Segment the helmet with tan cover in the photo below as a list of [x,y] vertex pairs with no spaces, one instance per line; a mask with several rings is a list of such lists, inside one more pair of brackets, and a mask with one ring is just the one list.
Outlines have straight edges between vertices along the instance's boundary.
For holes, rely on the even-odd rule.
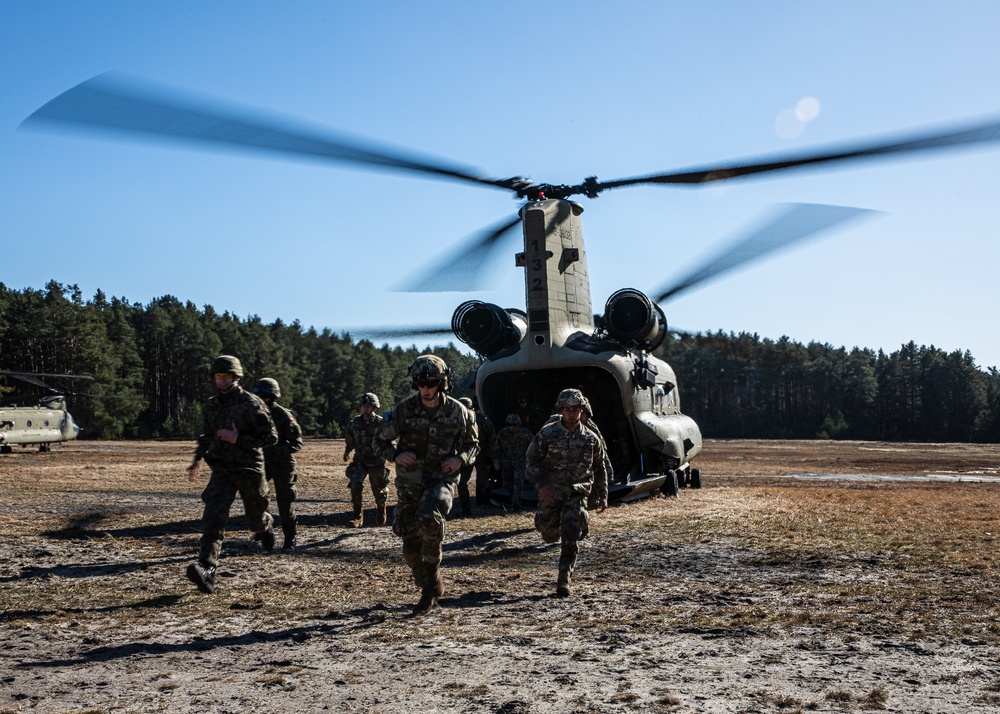
[[432,354],[418,356],[408,370],[412,386],[415,390],[422,384],[438,383],[441,392],[448,392],[450,371],[443,359]]

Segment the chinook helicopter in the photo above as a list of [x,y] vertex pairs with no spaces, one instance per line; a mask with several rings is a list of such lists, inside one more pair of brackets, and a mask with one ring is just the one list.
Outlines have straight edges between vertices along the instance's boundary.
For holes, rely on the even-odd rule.
[[[537,183],[523,177],[496,179],[455,164],[309,130],[296,130],[285,120],[252,118],[245,110],[227,109],[114,74],[104,74],[73,87],[38,109],[21,126],[28,128],[78,128],[176,140],[207,146],[230,147],[423,175],[509,191],[524,202],[516,216],[491,227],[409,287],[413,290],[471,290],[474,270],[520,223],[524,244],[514,263],[525,270],[525,309],[507,308],[474,300],[461,303],[452,316],[450,331],[483,358],[475,380],[475,392],[485,413],[499,425],[511,411],[527,414],[530,429],[540,427],[561,388],[580,387],[592,404],[594,419],[605,436],[614,470],[610,498],[629,500],[655,491],[676,494],[679,486],[701,486],[701,473],[691,464],[702,448],[702,435],[695,421],[681,412],[676,377],[669,365],[652,354],[669,333],[661,303],[698,283],[870,211],[835,206],[797,205],[680,280],[656,292],[654,298],[629,287],[610,295],[600,316],[592,312],[588,270],[580,220],[583,209],[573,196],[592,198],[607,190],[646,184],[698,186],[781,171],[981,144],[1000,140],[1000,120],[794,155],[777,156],[606,181],[591,176],[574,185]],[[443,334],[448,328],[433,325],[369,331],[373,335],[413,336]]]
[[[51,451],[51,444],[77,439],[80,429],[67,409],[65,395],[60,392],[43,397],[36,406],[29,407],[15,406],[0,406],[0,454],[11,454],[15,445],[38,445],[38,451],[45,453]],[[76,379],[91,380],[91,376],[79,375],[0,371],[0,376],[9,376],[29,383],[48,391],[57,392],[41,378]]]

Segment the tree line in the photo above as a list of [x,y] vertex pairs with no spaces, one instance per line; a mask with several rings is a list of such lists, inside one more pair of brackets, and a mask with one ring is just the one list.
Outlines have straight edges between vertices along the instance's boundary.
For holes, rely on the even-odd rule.
[[[43,289],[10,290],[0,282],[0,370],[92,375],[93,382],[52,385],[102,397],[71,395],[71,410],[82,429],[81,438],[192,438],[201,428],[201,403],[215,392],[208,368],[217,354],[234,354],[242,360],[249,389],[259,377],[275,377],[282,387],[282,402],[293,407],[307,435],[338,437],[358,410],[358,398],[368,390],[378,394],[385,409],[412,392],[405,368],[425,349],[393,347],[279,320],[266,325],[256,315],[245,319],[165,295],[144,305],[98,293],[86,300],[77,286],[51,282]],[[820,438],[904,441],[1000,441],[1000,375],[995,368],[980,370],[969,352],[950,352],[909,343],[893,353],[815,343],[804,345],[785,338],[775,341],[754,335],[716,332],[669,338],[657,351],[676,371],[683,410],[697,421],[708,438]],[[451,345],[432,349],[451,366],[456,395],[471,394],[470,382],[480,361]],[[9,378],[0,384],[0,404],[33,402]]]
[[694,418],[707,436],[722,438],[820,438],[936,442],[1000,442],[1000,374],[995,367],[981,371],[968,351],[947,352],[911,342],[891,353],[860,348],[846,349],[818,343],[803,345],[786,338],[771,340],[754,335],[717,332],[672,338],[660,348],[657,355],[668,361],[678,374],[682,410]]

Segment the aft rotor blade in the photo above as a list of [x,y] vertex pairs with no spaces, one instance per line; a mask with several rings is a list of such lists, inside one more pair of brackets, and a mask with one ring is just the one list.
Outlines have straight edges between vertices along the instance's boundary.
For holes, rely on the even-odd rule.
[[868,209],[818,204],[788,204],[781,213],[756,229],[746,236],[709,259],[670,287],[663,289],[653,301],[661,303],[694,286],[748,263],[759,259],[845,222],[863,217],[871,217],[880,213]]
[[417,156],[401,150],[383,148],[311,129],[295,127],[291,121],[193,98],[115,73],[106,73],[87,80],[58,96],[31,114],[20,126],[27,128],[39,127],[49,124],[60,124],[79,128],[125,132],[142,136],[309,157],[329,161],[369,165],[397,171],[415,172],[508,189],[504,182],[482,177],[471,169]]
[[356,336],[362,339],[383,338],[395,338],[449,335],[453,334],[450,325],[442,325],[440,326],[391,326],[380,328],[353,330],[344,330],[347,334]]
[[7,375],[17,377],[38,377],[57,378],[93,380],[94,377],[87,375],[82,375],[55,373],[20,372],[17,371],[0,371],[0,375]]
[[521,218],[518,214],[512,219],[507,219],[486,229],[482,232],[474,235],[470,241],[449,251],[443,258],[429,268],[421,269],[418,274],[395,289],[400,292],[467,292],[483,288],[482,274],[485,267],[504,237],[520,223]]
[[836,148],[812,154],[781,156],[760,159],[750,162],[689,169],[668,173],[592,183],[589,188],[594,191],[639,184],[670,184],[697,185],[765,173],[838,162],[867,159],[889,158],[896,155],[969,146],[1000,141],[1000,120],[995,119],[945,131],[932,132],[885,140],[849,147]]

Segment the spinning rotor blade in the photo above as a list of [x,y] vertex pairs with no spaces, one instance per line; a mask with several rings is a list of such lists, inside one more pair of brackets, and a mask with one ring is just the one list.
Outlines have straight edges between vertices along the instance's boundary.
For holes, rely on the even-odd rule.
[[114,73],[106,73],[87,80],[63,93],[40,108],[22,122],[22,127],[29,128],[55,123],[100,130],[116,130],[140,135],[316,158],[325,160],[377,166],[393,170],[422,173],[508,189],[508,182],[486,179],[469,169],[415,156],[396,149],[384,149],[358,141],[293,127],[288,120],[259,115],[255,117],[249,112],[194,99]]
[[421,270],[419,274],[404,283],[396,290],[400,292],[466,292],[482,288],[482,270],[497,247],[503,243],[501,239],[517,226],[521,219],[519,215],[511,219],[507,219],[486,229],[480,234],[474,235],[472,240],[448,253],[441,261],[429,268]]
[[362,339],[383,338],[390,338],[430,336],[436,336],[452,334],[452,330],[449,324],[448,326],[433,326],[391,327],[356,330],[345,330],[346,333],[356,335]]
[[581,185],[581,190],[586,187],[593,191],[639,184],[681,184],[696,185],[757,174],[851,160],[885,158],[895,155],[966,146],[1000,141],[1000,121],[994,120],[941,132],[929,133],[842,148],[814,154],[794,155],[759,160],[752,163],[690,169],[682,171],[608,181],[595,182]]
[[663,289],[653,300],[659,304],[692,287],[747,263],[754,261],[819,233],[843,222],[865,216],[872,217],[880,212],[867,209],[817,204],[789,204],[782,213],[761,226],[739,241],[723,250],[670,287]]

